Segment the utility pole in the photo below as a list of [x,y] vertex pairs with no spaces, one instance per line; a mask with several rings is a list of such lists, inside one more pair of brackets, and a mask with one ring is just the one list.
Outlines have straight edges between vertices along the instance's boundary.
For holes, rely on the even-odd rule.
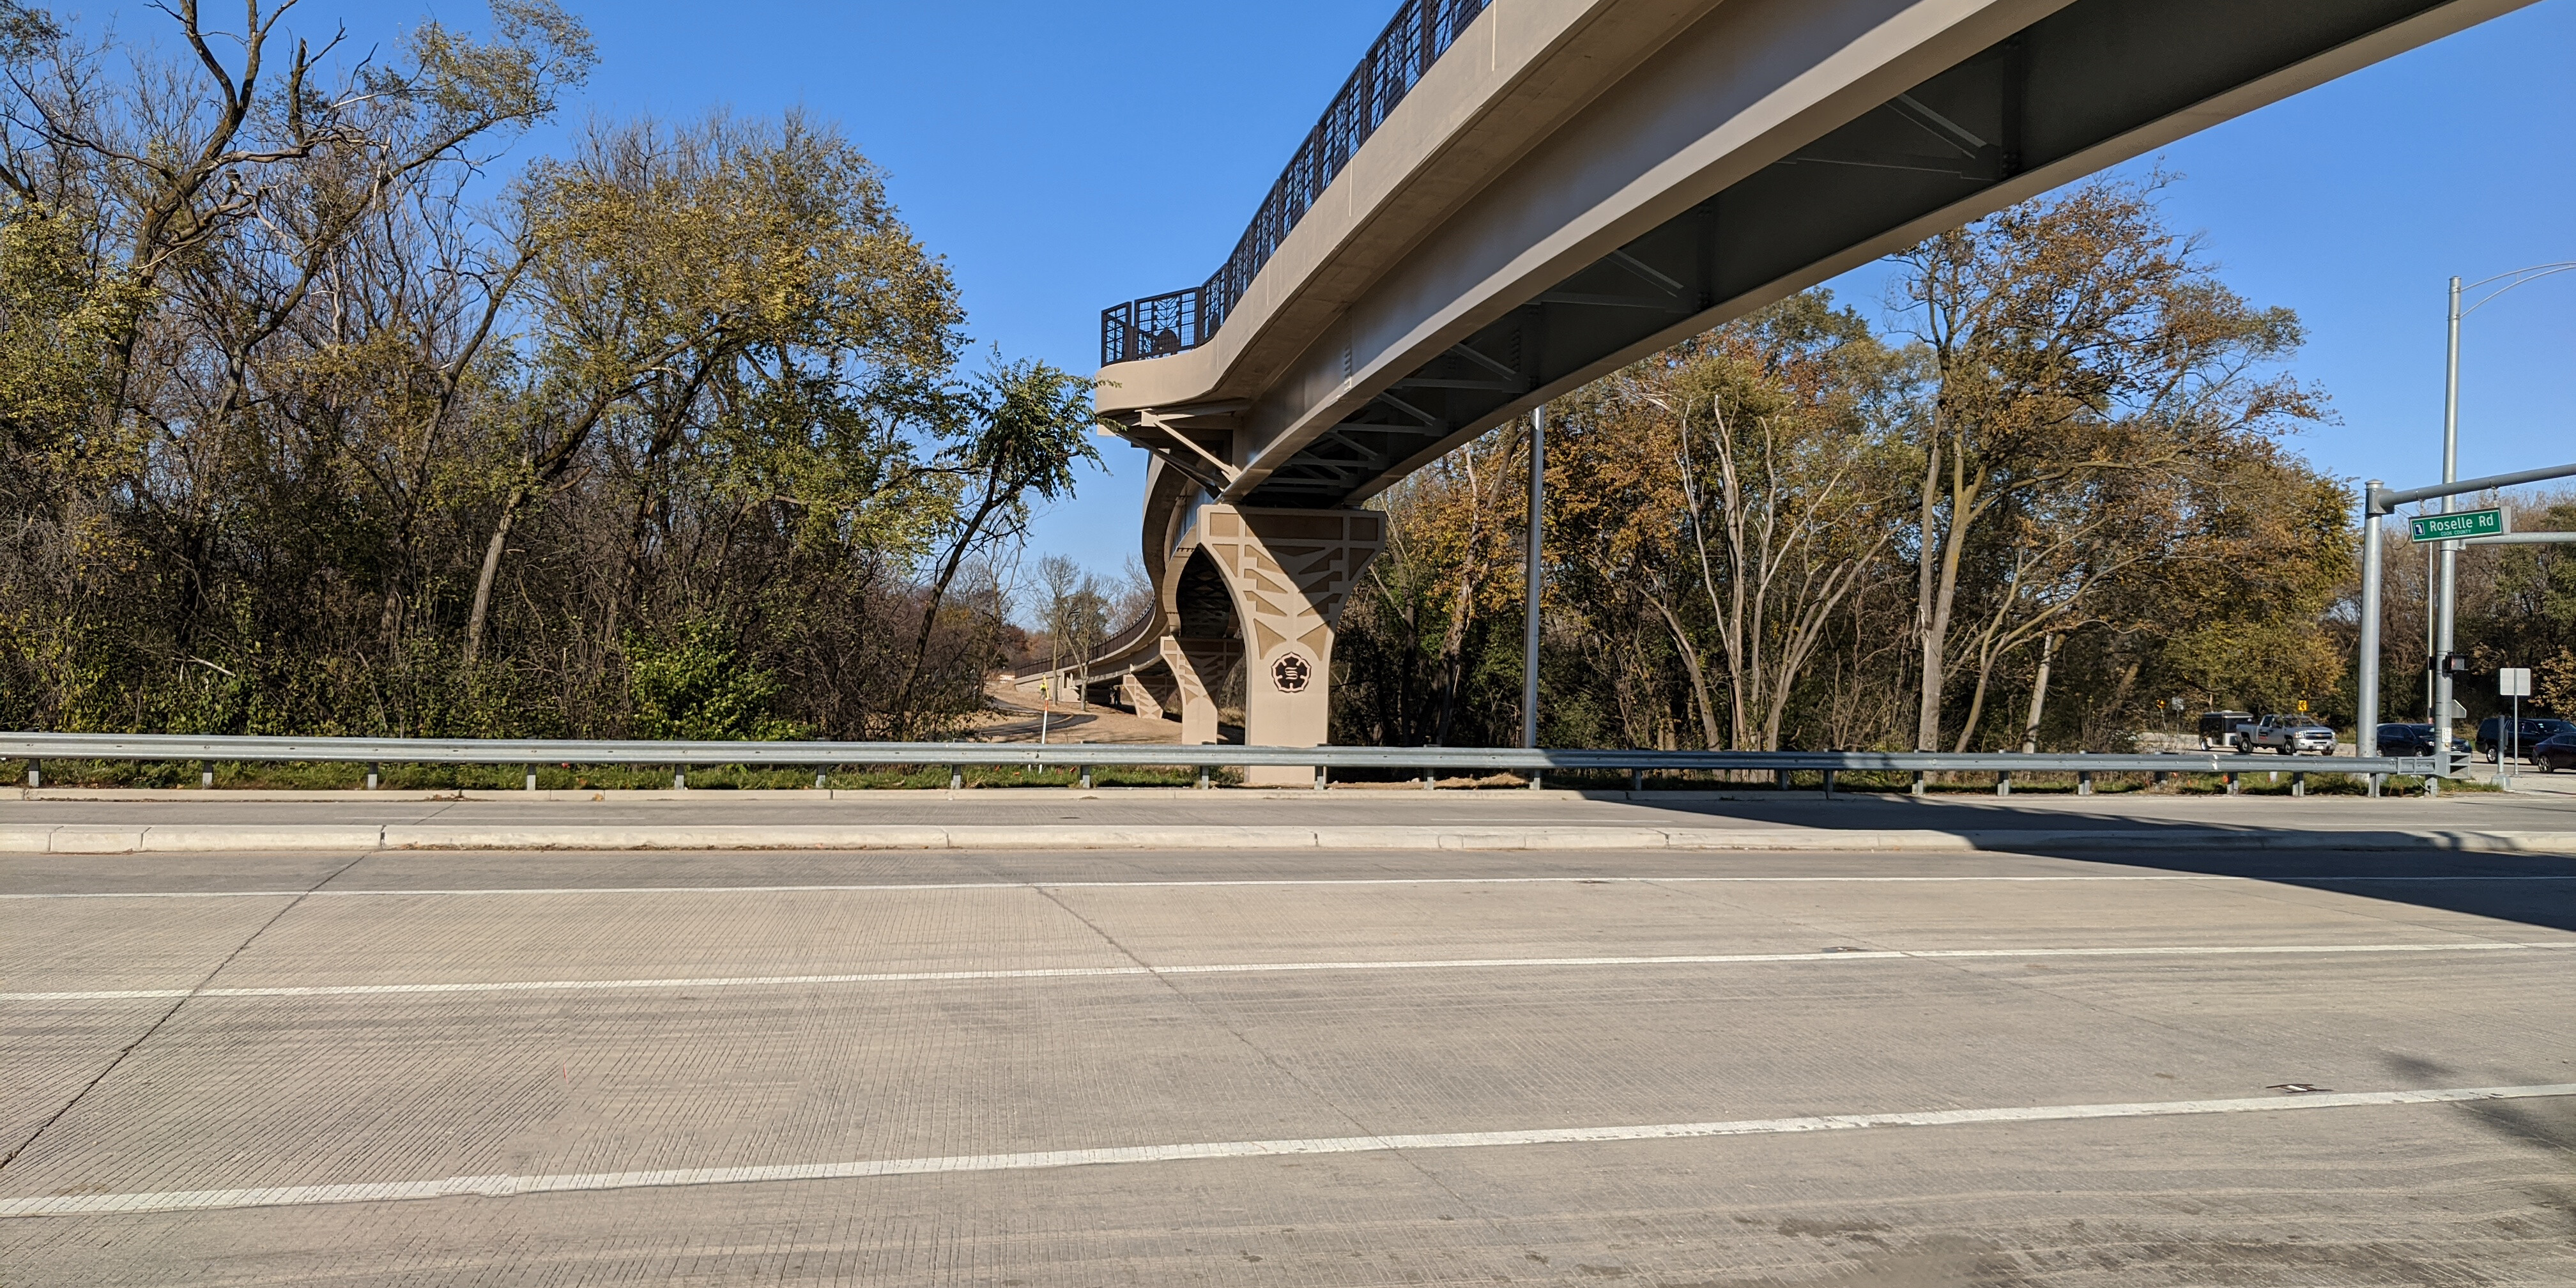
[[1526,540],[1524,672],[1522,747],[1532,749],[1538,748],[1539,659],[1543,581],[1541,551],[1544,497],[1545,407],[1543,403],[1532,411],[1528,490],[1528,520]]

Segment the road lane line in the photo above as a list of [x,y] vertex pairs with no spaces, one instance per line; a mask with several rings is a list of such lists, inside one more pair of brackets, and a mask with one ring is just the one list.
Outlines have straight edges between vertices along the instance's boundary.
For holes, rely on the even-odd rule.
[[2573,1096],[2576,1084],[2537,1085],[2289,1095],[2276,1097],[1959,1109],[1635,1125],[1160,1144],[917,1158],[559,1174],[458,1176],[443,1179],[104,1194],[46,1195],[0,1199],[0,1218],[97,1215],[394,1201],[469,1196],[496,1198],[545,1193],[1056,1169],[1081,1166],[1358,1153],[1780,1135],[1857,1129],[1955,1126],[2443,1104]]
[[[357,889],[320,892],[315,898],[356,898],[409,896],[477,897],[707,893],[809,893],[1069,889],[1602,884],[1853,884],[2243,882],[2269,884],[2337,883],[2441,884],[2483,882],[2576,882],[2576,874],[2498,874],[2419,876],[2338,875],[2114,874],[2110,875],[1955,875],[1909,876],[1797,875],[1769,876],[1601,876],[1264,879],[807,884],[789,885],[687,885],[596,887]],[[245,898],[291,897],[303,892],[287,890],[0,893],[0,900]]]
[[[1720,965],[1872,961],[2288,955],[2292,956],[2576,950],[2576,941],[2479,941],[2437,943],[2289,945],[2167,945],[2045,948],[1879,949],[1769,953],[1237,963],[852,973],[800,975],[363,984],[209,988],[193,991],[198,999],[368,996],[573,991],[626,991],[871,984],[1288,973]],[[0,1003],[137,1000],[191,995],[189,990],[139,989],[0,993]]]

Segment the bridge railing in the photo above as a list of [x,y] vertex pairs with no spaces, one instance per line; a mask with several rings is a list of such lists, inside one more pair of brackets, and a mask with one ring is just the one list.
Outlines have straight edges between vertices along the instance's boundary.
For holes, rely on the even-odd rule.
[[1194,287],[1128,302],[1103,311],[1101,343],[1102,365],[1170,355],[1199,345],[1213,329],[1206,317],[1206,295],[1202,288]]
[[1243,745],[939,743],[795,741],[614,741],[148,735],[0,732],[0,760],[513,765],[605,765],[793,767],[848,766],[1182,767],[1206,769],[1275,766],[1316,766],[1319,786],[1330,769],[1519,772],[1537,777],[1551,771],[1625,771],[1635,780],[1647,774],[1695,771],[1755,771],[1774,775],[1819,774],[1827,778],[1854,773],[1912,773],[2075,774],[2081,783],[2100,773],[2236,775],[2266,771],[2363,775],[2432,775],[2434,759],[2406,757],[2260,757],[2245,753],[2090,754],[1670,751],[1638,749],[1517,749],[1426,747],[1284,747]]
[[1313,202],[1439,57],[1489,4],[1491,0],[1406,0],[1282,171],[1228,259],[1201,286],[1120,304],[1102,312],[1102,365],[1162,356],[1198,346],[1212,336]]

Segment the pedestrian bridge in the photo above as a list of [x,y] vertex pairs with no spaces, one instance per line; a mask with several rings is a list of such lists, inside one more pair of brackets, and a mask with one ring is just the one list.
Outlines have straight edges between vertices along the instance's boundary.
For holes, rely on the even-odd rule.
[[[1213,693],[1241,666],[1247,742],[1298,747],[1325,741],[1333,624],[1384,531],[1364,501],[1478,434],[1640,357],[1920,239],[2528,2],[2493,0],[1406,0],[1300,147],[1225,263],[1201,284],[1106,309],[1097,410],[1125,439],[1153,453],[1140,537],[1160,604],[1090,659],[1090,677],[1181,714],[1185,742],[1217,738]],[[1147,220],[1155,182],[1128,188]]]

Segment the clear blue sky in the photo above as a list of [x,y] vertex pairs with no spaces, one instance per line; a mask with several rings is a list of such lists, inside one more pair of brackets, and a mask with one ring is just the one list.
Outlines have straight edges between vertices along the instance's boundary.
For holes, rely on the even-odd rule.
[[[904,215],[958,276],[976,340],[1086,373],[1097,363],[1097,310],[1120,299],[1198,283],[1228,251],[1281,165],[1394,8],[1393,0],[1308,0],[1292,5],[1184,0],[1097,4],[1018,0],[965,4],[740,0],[719,6],[666,0],[567,0],[597,34],[602,66],[565,121],[642,112],[685,118],[715,106],[761,115],[800,105],[837,123],[885,169]],[[2230,283],[2257,302],[2296,308],[2312,337],[2296,370],[2331,393],[2343,422],[2305,434],[2298,446],[2328,471],[2405,485],[2437,478],[2445,281],[2576,256],[2576,0],[2548,0],[2171,146],[2154,159],[2184,176],[2166,200],[2173,223],[2202,233]],[[2576,458],[2576,272],[2518,290],[2475,314],[2465,328],[2461,468],[2472,475]],[[1113,572],[1134,552],[1143,453],[1102,439],[1108,467],[1039,524],[1041,547]],[[291,22],[309,35],[344,21],[359,42],[386,39],[421,13],[472,26],[483,14],[467,0],[411,9],[401,0],[309,0]],[[1878,275],[1865,268],[1834,284],[1848,300],[1875,302]],[[125,30],[139,36],[165,21],[136,4],[111,6]],[[560,131],[530,138],[519,153],[559,144]]]

